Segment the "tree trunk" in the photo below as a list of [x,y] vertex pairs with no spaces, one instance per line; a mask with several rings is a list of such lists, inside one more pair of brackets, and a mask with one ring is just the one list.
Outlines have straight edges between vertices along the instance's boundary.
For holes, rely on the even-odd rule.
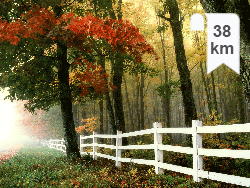
[[183,100],[184,108],[185,119],[185,123],[187,127],[191,127],[192,125],[192,120],[196,120],[197,118],[197,114],[193,96],[191,79],[190,78],[190,72],[188,68],[187,63],[184,46],[183,41],[183,37],[182,33],[181,22],[179,19],[180,13],[179,15],[179,10],[178,5],[176,0],[168,0],[167,5],[169,9],[170,18],[167,18],[171,25],[174,38],[175,51],[176,57],[177,68],[178,68],[181,84],[181,88]]
[[216,95],[215,84],[214,79],[214,75],[212,71],[211,74],[212,83],[213,97],[213,109],[215,110],[215,114],[213,115],[217,116],[218,114],[218,105]]
[[156,109],[156,105],[157,95],[155,90],[153,90],[153,122],[156,122],[157,120]]
[[[124,67],[123,61],[118,53],[117,53],[115,57],[115,61],[113,69],[113,84],[116,88],[113,92],[114,103],[115,115],[116,124],[117,130],[122,131],[123,133],[127,132],[125,130],[125,125],[124,114],[122,96],[122,89],[121,87],[122,83],[123,69],[123,65]],[[128,145],[128,142],[126,137],[122,139],[123,146],[124,145]]]
[[139,78],[137,74],[136,77],[136,99],[135,103],[136,119],[136,123],[137,127],[136,125],[136,130],[139,131],[140,129],[140,119],[141,121],[139,110],[139,95],[140,87]]
[[76,104],[73,104],[72,108],[74,109],[72,109],[73,113],[73,119],[75,123],[76,128],[77,127],[81,126],[79,124],[79,110],[78,103],[74,103]]
[[240,63],[241,61],[240,66],[241,64],[240,69],[240,75],[242,82],[242,84],[244,89],[245,97],[245,101],[247,101],[245,102],[250,101],[250,74],[249,63],[247,66],[246,62],[244,62],[243,58],[240,58]]
[[[116,90],[113,91],[114,104],[115,114],[116,130],[122,131],[123,133],[127,132],[125,130],[125,125],[124,114],[122,98],[121,88],[123,72],[123,65],[124,67],[123,61],[120,56],[119,53],[116,53],[115,56],[115,61],[113,69],[113,85],[116,86]],[[117,13],[118,15],[116,17],[114,9],[113,8],[109,10],[110,17],[113,19],[118,19],[118,20],[122,19],[122,14],[121,10],[122,0],[119,0],[118,3]],[[127,137],[123,138],[122,137],[122,141],[123,145],[128,145]]]
[[[108,111],[111,129],[112,134],[117,134],[117,127],[115,121],[115,117],[113,108],[109,93],[109,92],[108,90],[105,94],[106,106]],[[105,56],[103,54],[99,54],[99,59],[100,57],[99,63],[103,69],[104,71],[105,72],[106,72],[105,65]],[[106,77],[105,78],[106,80]]]
[[208,87],[209,83],[208,84],[208,79],[206,79],[205,75],[203,70],[202,63],[200,63],[201,73],[202,81],[204,85],[206,94],[207,95],[207,99],[208,107],[209,115],[212,114],[213,106],[212,104],[210,91]]
[[[222,88],[218,88],[219,90],[220,101],[220,105],[222,116],[223,123],[227,122],[226,121],[227,116],[226,118],[225,100],[225,97],[227,96],[225,96]],[[217,82],[220,83],[224,84],[222,80],[224,80],[222,76],[221,75],[218,70],[216,70],[217,74]]]
[[[214,110],[212,101],[211,96],[211,94],[209,88],[208,89],[209,83],[208,78],[205,77],[205,74],[203,69],[202,62],[199,62],[200,66],[202,81],[204,86],[207,99],[209,114],[209,115],[212,114],[212,110]],[[195,37],[195,42],[199,45],[200,40],[196,32]],[[206,65],[205,66],[206,68]]]
[[195,88],[196,92],[197,92],[195,96],[197,97],[197,105],[198,103],[197,108],[197,113],[201,114],[200,115],[201,120],[203,117],[206,117],[206,106],[201,104],[201,100],[202,101],[204,100],[203,89],[201,86],[203,85],[201,84],[199,84],[199,81]]
[[244,106],[245,108],[244,100],[244,96],[242,90],[243,89],[241,79],[239,75],[238,74],[236,79],[237,83],[236,88],[236,93],[238,98],[239,112],[239,120],[241,124],[246,123],[245,120],[245,113]]
[[[104,109],[103,104],[103,100],[102,98],[99,102],[99,112],[100,110],[99,114],[100,112],[99,116],[100,120],[99,118],[100,126],[100,134],[104,134],[104,127],[103,129],[104,123],[104,119],[103,115]],[[100,143],[103,143],[103,138],[100,138]]]
[[144,130],[144,91],[143,93],[144,87],[144,75],[145,74],[141,73],[141,77],[140,88],[140,118],[141,116],[140,123],[140,130]]
[[162,53],[164,65],[164,81],[165,83],[167,88],[166,89],[165,96],[162,97],[162,103],[163,117],[163,121],[165,125],[163,126],[167,127],[171,127],[170,124],[170,98],[171,96],[169,95],[170,91],[170,89],[169,85],[166,84],[167,83],[170,81],[168,73],[167,65],[166,60],[166,53],[164,41],[165,36],[164,35],[165,31],[161,31],[163,32],[160,32],[161,43],[162,47]]
[[[69,68],[70,66],[67,60],[67,48],[66,44],[62,43],[61,41],[57,41],[57,45],[58,71],[59,88],[60,92],[61,111],[62,113],[63,125],[65,133],[65,139],[66,151],[67,157],[72,158],[81,158],[78,146],[77,139],[74,122],[73,118],[72,105],[72,99],[71,92],[69,84]],[[53,9],[57,17],[61,16],[63,12],[61,6],[56,5]]]
[[100,134],[103,134],[104,133],[103,124],[103,109],[104,109],[103,105],[103,101],[102,98],[99,102],[99,108],[100,114],[99,115],[100,121],[99,119],[100,125]]
[[66,151],[67,157],[78,158],[80,158],[80,154],[77,142],[77,138],[75,128],[73,117],[72,108],[72,101],[71,92],[69,84],[69,64],[67,61],[67,47],[66,45],[61,43],[62,42],[57,42],[57,55],[59,63],[58,70],[58,75],[60,94],[61,108],[63,121],[63,125],[65,133],[66,147]]
[[212,114],[212,110],[213,108],[211,100],[211,96],[208,86],[209,85],[208,81],[205,77],[204,71],[202,65],[201,61],[200,63],[200,67],[202,79],[202,81],[204,85],[206,95],[207,99],[208,107],[209,111],[209,115]]
[[134,131],[134,127],[133,114],[129,98],[128,90],[126,82],[126,78],[125,77],[123,78],[124,82],[125,90],[127,103],[129,112],[128,111],[129,120],[131,127],[131,131]]

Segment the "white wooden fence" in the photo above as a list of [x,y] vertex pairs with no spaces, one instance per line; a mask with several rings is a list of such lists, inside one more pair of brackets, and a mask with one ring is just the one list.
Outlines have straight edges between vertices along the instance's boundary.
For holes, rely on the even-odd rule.
[[64,141],[63,137],[61,140],[57,139],[51,139],[47,141],[47,140],[41,142],[42,145],[44,146],[48,146],[49,148],[53,148],[61,151],[65,153],[66,153],[65,139]]
[[[209,156],[224,157],[237,158],[250,159],[250,150],[242,150],[220,149],[208,149],[202,148],[202,133],[219,133],[242,132],[250,132],[250,124],[219,125],[217,126],[202,126],[202,122],[197,120],[192,120],[192,128],[162,128],[161,123],[154,123],[152,129],[148,129],[144,130],[127,133],[122,133],[121,131],[117,131],[117,135],[99,135],[94,132],[93,131],[93,135],[87,136],[80,135],[80,151],[81,155],[87,154],[84,151],[84,147],[93,147],[93,152],[89,152],[93,157],[96,161],[97,156],[109,159],[116,161],[116,166],[121,166],[121,162],[132,162],[140,164],[153,165],[155,166],[155,171],[158,175],[158,173],[163,173],[163,169],[174,171],[186,174],[193,176],[193,180],[196,182],[200,182],[204,178],[228,183],[235,184],[243,186],[250,186],[250,178],[243,177],[213,172],[205,171],[203,169],[203,156]],[[193,155],[193,168],[189,168],[170,164],[163,163],[163,150],[184,153]],[[162,144],[162,133],[175,133],[192,134],[193,142],[193,147],[186,147],[167,145]],[[121,157],[121,149],[129,150],[127,149],[154,149],[155,153],[155,160],[150,160],[126,158]],[[140,135],[144,135],[146,134],[154,134],[154,143],[149,145],[134,145],[122,146],[122,137],[127,137]],[[116,150],[116,156],[112,156],[103,154],[97,152],[97,147],[101,147],[108,148]],[[116,139],[116,145],[98,144],[97,142],[97,138],[112,138]],[[93,143],[89,144],[84,144],[84,140],[89,138],[93,139]]]

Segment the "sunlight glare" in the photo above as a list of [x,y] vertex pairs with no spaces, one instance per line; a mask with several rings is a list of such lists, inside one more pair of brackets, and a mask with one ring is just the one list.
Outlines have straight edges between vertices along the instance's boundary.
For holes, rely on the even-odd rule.
[[18,126],[18,119],[20,118],[15,108],[15,103],[10,101],[11,100],[4,100],[5,95],[6,97],[6,92],[2,93],[1,91],[0,93],[0,151],[3,150],[10,149],[16,147],[20,147],[20,144],[27,138],[22,132]]

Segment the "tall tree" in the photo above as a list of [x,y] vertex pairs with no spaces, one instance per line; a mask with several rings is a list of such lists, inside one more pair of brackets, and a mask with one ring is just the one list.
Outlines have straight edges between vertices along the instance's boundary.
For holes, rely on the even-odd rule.
[[131,103],[128,91],[127,82],[125,77],[123,77],[124,82],[123,80],[123,82],[125,87],[125,89],[126,103],[128,107],[128,111],[129,123],[131,126],[132,131],[136,130],[134,128],[133,112],[132,110],[133,108],[131,107]]
[[240,76],[237,75],[236,82],[236,94],[238,98],[239,115],[239,122],[243,124],[243,123],[247,123],[246,122],[245,114],[246,116],[244,108],[245,107],[243,94],[243,87]]
[[140,86],[140,118],[141,116],[140,121],[140,130],[144,130],[145,124],[145,120],[144,122],[145,117],[144,104],[144,88],[145,82],[144,73],[141,73]]
[[200,67],[202,79],[204,86],[207,99],[209,114],[212,114],[213,107],[212,104],[210,91],[208,87],[209,83],[208,84],[208,80],[205,76],[205,72],[204,74],[205,71],[203,70],[203,66],[201,62],[200,63]]
[[[116,53],[114,56],[113,63],[113,67],[112,65],[113,71],[113,82],[114,86],[118,89],[114,90],[113,91],[113,96],[114,102],[115,116],[116,126],[117,130],[119,130],[123,132],[126,132],[125,127],[125,121],[123,105],[122,90],[122,79],[124,72],[124,60],[120,53]],[[110,13],[110,17],[113,19],[121,20],[122,19],[122,15],[121,8],[122,0],[118,0],[118,2],[117,17],[115,14],[113,9],[111,9]],[[122,140],[123,145],[128,145],[128,141],[126,137]]]
[[216,93],[215,86],[214,75],[212,71],[211,76],[212,84],[213,98],[213,109],[215,110],[215,114],[217,117],[218,113],[218,107]]
[[[110,15],[110,16],[112,19],[116,19],[115,13],[113,7],[113,2],[112,0],[102,1],[95,0],[91,0],[90,2],[93,7],[93,8],[92,12],[95,13],[93,14],[99,17],[105,18]],[[110,126],[112,131],[112,134],[116,134],[116,133],[118,129],[117,128],[115,115],[112,103],[112,99],[111,99],[109,91],[106,91],[104,95],[104,97],[106,101],[107,110],[108,110]],[[105,62],[106,64],[105,55],[106,57],[105,51],[102,50],[103,48],[99,46],[100,47],[97,46],[95,50],[96,51],[98,56],[99,56],[99,63],[103,69],[104,72],[106,72],[106,67]],[[101,109],[102,104],[100,104],[100,118],[102,115],[101,116],[102,107]],[[100,100],[100,103],[102,103],[102,100]],[[113,61],[113,59],[110,60]]]
[[159,24],[158,31],[160,35],[161,44],[162,50],[162,54],[164,66],[164,84],[160,87],[162,87],[164,92],[162,94],[162,102],[163,118],[163,122],[164,122],[166,127],[171,127],[170,122],[170,102],[171,94],[170,96],[171,90],[171,85],[168,83],[171,81],[170,78],[169,71],[167,67],[166,53],[165,40],[165,31],[167,26],[166,25],[164,21],[161,25],[160,18],[159,20]]
[[[205,69],[204,71],[203,67],[202,63],[203,64],[202,62],[204,61],[199,61],[201,62],[198,62],[200,66],[201,76],[205,91],[208,105],[209,115],[213,113],[211,112],[214,110],[217,110],[217,108],[215,109],[213,103],[210,90],[209,87],[209,80],[207,76],[205,76],[206,66],[205,64]],[[196,46],[198,50],[201,50],[203,45],[205,44],[201,44],[201,42],[200,37],[199,37],[197,32],[196,32],[194,37],[195,43],[194,41],[195,48]],[[214,80],[212,83],[213,87],[214,85]],[[214,86],[213,88],[215,88]]]
[[[191,127],[192,125],[192,120],[198,119],[197,118],[197,114],[193,96],[192,87],[192,83],[190,77],[190,72],[187,65],[187,61],[183,42],[182,27],[182,22],[177,2],[176,0],[164,0],[163,2],[163,6],[164,10],[160,13],[158,15],[169,22],[171,26],[174,38],[175,51],[176,57],[177,68],[178,68],[180,78],[182,95],[183,99],[184,109],[185,119],[185,123],[187,127]],[[168,11],[170,15],[170,16],[168,19],[165,15]]]

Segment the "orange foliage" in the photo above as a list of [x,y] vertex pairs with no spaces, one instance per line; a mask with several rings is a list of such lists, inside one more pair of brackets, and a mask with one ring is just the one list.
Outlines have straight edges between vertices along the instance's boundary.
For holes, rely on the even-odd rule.
[[76,129],[75,127],[76,132],[80,133],[84,130],[87,132],[92,132],[96,130],[98,126],[96,122],[97,119],[94,117],[90,118],[84,119],[81,121],[85,123],[85,125],[77,127]]

